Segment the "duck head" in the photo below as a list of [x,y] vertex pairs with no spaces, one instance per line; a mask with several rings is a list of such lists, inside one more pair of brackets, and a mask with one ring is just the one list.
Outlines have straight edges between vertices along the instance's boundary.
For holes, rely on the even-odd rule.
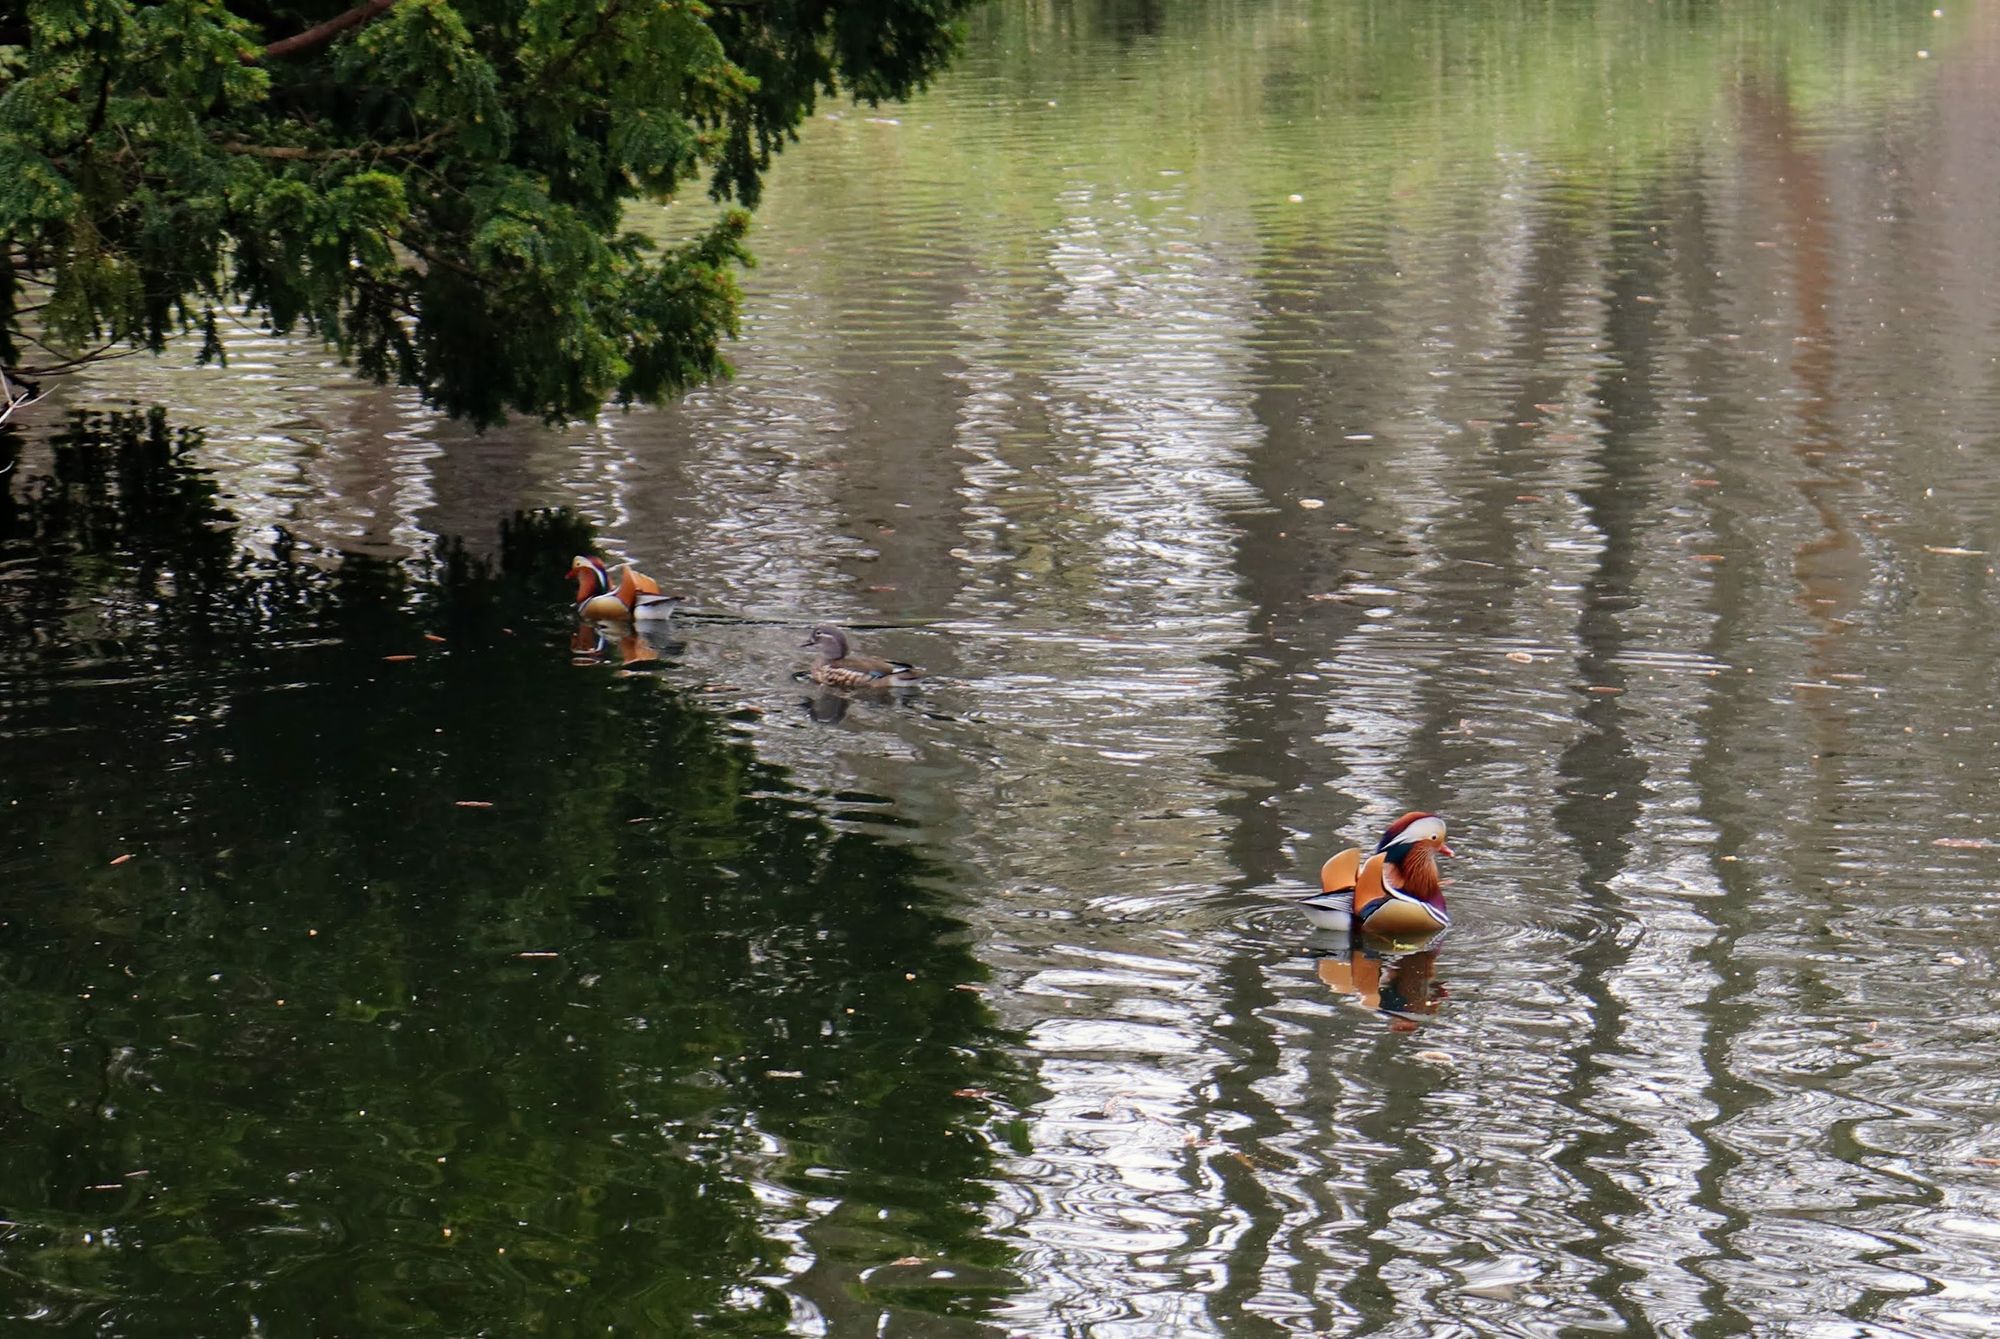
[[1455,855],[1446,840],[1446,826],[1443,819],[1433,814],[1414,811],[1402,816],[1386,830],[1376,849],[1401,875],[1404,890],[1424,900],[1441,902],[1441,882],[1434,859]]
[[808,639],[800,645],[805,649],[817,649],[827,661],[838,660],[848,655],[848,645],[845,635],[839,629],[822,625],[814,629]]
[[587,555],[578,555],[573,558],[572,565],[565,574],[565,579],[578,581],[577,602],[581,604],[595,596],[610,591],[611,587],[608,570],[602,561]]

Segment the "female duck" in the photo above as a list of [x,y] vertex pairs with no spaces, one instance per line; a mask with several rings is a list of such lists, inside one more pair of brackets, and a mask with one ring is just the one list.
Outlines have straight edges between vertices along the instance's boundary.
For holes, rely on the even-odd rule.
[[1321,869],[1322,893],[1304,899],[1302,905],[1315,927],[1386,935],[1418,934],[1443,929],[1450,924],[1435,858],[1455,854],[1447,843],[1444,819],[1414,810],[1391,824],[1365,863],[1358,847],[1343,851],[1328,860]]
[[835,687],[855,688],[908,686],[915,683],[925,672],[923,668],[905,662],[851,654],[845,634],[837,628],[821,626],[816,628],[801,647],[819,650],[820,658],[808,671],[809,677],[817,682]]
[[659,583],[627,564],[621,567],[619,579],[614,586],[605,564],[594,557],[579,555],[564,576],[578,582],[576,608],[579,616],[588,621],[617,621],[637,619],[664,619],[670,617],[683,596],[663,594]]

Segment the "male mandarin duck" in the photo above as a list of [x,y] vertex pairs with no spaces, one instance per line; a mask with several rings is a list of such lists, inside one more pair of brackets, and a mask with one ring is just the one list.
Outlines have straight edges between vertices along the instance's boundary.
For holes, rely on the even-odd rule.
[[615,586],[605,563],[593,557],[581,555],[574,558],[564,577],[578,582],[576,610],[586,621],[669,618],[684,597],[664,594],[658,583],[628,564],[623,565]]
[[1350,928],[1361,933],[1393,935],[1423,933],[1443,929],[1450,924],[1435,857],[1454,855],[1446,840],[1446,826],[1442,817],[1414,810],[1391,824],[1365,862],[1358,847],[1345,850],[1326,861],[1321,871],[1322,892],[1303,900],[1302,905],[1313,925],[1328,929]]
[[819,650],[820,658],[808,672],[810,679],[834,687],[862,688],[907,686],[916,682],[925,672],[922,668],[905,662],[851,654],[845,633],[836,628],[820,625],[801,646]]

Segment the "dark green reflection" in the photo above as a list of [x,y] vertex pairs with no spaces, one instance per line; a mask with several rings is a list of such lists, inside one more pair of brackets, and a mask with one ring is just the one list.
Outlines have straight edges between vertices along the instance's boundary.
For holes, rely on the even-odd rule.
[[[0,1317],[61,1334],[764,1334],[784,1328],[794,1301],[780,1285],[810,1257],[846,1305],[982,1311],[1008,1258],[983,1228],[990,1090],[1007,1082],[984,1001],[959,987],[982,974],[917,853],[830,825],[810,800],[666,681],[571,665],[558,573],[580,536],[546,520],[512,529],[498,574],[448,554],[421,576],[369,562],[247,557],[210,487],[157,416],[79,422],[43,476],[8,475],[0,515],[0,920]],[[959,1281],[870,1299],[860,1270],[909,1255],[949,1259]]]

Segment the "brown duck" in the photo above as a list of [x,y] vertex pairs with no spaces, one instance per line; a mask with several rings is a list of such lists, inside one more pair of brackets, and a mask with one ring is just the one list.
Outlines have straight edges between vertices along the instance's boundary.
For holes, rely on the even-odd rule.
[[833,687],[859,688],[907,686],[915,683],[925,672],[923,668],[905,662],[851,654],[846,636],[841,630],[826,625],[815,628],[802,647],[819,650],[820,658],[807,672],[814,681]]

